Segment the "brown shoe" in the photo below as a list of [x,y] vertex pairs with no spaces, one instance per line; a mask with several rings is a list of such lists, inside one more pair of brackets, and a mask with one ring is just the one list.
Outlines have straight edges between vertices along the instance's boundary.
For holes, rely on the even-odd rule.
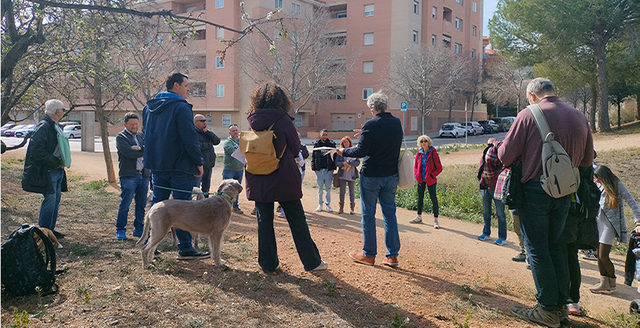
[[349,257],[351,257],[355,262],[367,265],[373,266],[375,262],[375,258],[369,258],[364,255],[363,252],[358,253],[354,251],[349,253]]
[[390,256],[392,257],[387,257],[383,260],[383,264],[388,266],[391,267],[397,267],[398,265],[398,263],[397,256]]

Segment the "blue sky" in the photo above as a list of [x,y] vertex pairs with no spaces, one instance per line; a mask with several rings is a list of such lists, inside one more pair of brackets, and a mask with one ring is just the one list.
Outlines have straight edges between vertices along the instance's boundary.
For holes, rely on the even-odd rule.
[[484,7],[483,16],[484,20],[483,25],[483,36],[489,36],[488,23],[489,19],[492,17],[497,5],[498,0],[484,0]]

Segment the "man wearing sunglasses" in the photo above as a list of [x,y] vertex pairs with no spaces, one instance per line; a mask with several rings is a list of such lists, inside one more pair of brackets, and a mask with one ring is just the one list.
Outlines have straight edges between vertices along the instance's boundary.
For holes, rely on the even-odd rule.
[[210,191],[212,169],[215,165],[216,157],[214,146],[220,144],[220,138],[208,129],[205,116],[201,114],[196,114],[194,117],[194,123],[197,129],[199,144],[200,142],[200,148],[204,162],[203,167],[203,173],[201,177],[196,178],[195,186],[198,187],[202,186],[201,189],[205,193],[205,197],[209,197],[206,193]]

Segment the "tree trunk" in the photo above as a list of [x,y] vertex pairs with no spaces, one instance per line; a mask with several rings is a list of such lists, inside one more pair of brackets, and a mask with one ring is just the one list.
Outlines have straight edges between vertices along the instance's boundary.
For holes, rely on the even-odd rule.
[[100,124],[100,132],[101,140],[103,147],[103,151],[104,157],[107,173],[108,183],[117,183],[113,162],[110,149],[109,140],[108,126],[108,122],[105,115],[103,107],[98,105],[96,108],[96,115]]
[[601,47],[597,46],[593,48],[596,57],[597,71],[597,80],[600,99],[599,100],[599,106],[598,125],[601,132],[611,132],[608,106],[609,104],[608,83],[606,65],[606,56],[604,46]]
[[589,120],[592,132],[595,133],[596,131],[596,116],[597,98],[598,94],[596,85],[592,85],[591,88],[591,95],[592,93],[591,102],[591,107],[589,115]]
[[640,120],[640,90],[636,95],[637,114],[637,119]]
[[621,123],[621,104],[622,103],[618,102],[617,107],[618,123],[618,129],[620,129]]
[[472,108],[470,121],[474,121],[473,116],[474,118],[474,113],[475,105],[476,95],[475,90],[472,98],[471,107]]
[[448,120],[447,122],[451,123],[452,113],[452,106],[450,103],[449,108],[448,116]]

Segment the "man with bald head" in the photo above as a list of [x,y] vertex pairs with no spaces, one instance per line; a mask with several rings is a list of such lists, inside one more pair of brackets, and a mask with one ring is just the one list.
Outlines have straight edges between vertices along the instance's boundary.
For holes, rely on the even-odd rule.
[[210,189],[212,169],[215,165],[216,157],[215,151],[213,146],[220,144],[220,138],[214,134],[211,130],[208,129],[206,117],[201,114],[196,114],[194,117],[194,122],[198,135],[198,139],[200,144],[200,148],[204,162],[202,176],[196,179],[195,187],[200,187],[205,194],[205,197],[209,197],[206,193],[208,193]]

